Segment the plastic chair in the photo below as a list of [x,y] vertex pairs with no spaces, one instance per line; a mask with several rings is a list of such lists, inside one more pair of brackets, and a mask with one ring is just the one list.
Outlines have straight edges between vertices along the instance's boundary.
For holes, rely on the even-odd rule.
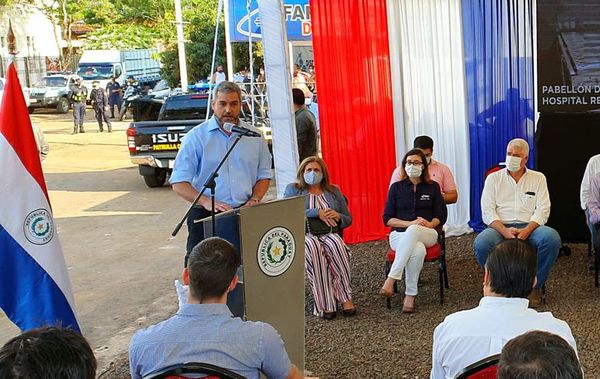
[[497,379],[497,365],[500,358],[500,353],[483,359],[470,365],[465,368],[455,376],[455,379]]
[[[187,363],[181,364],[168,367],[158,372],[146,376],[142,379],[180,379],[195,378],[199,374],[206,374],[200,378],[205,379],[246,379],[245,377],[227,369],[214,365],[206,363],[189,362]],[[185,376],[188,374],[192,374],[195,376]]]
[[[425,262],[438,262],[439,285],[440,299],[440,305],[443,305],[444,301],[444,289],[449,289],[446,260],[445,259],[446,246],[445,241],[445,234],[443,230],[439,230],[438,243],[426,249]],[[387,277],[391,268],[391,266],[395,258],[395,251],[391,249],[388,250],[387,258],[384,265],[385,276]],[[391,299],[387,297],[386,302],[387,309],[391,309]],[[398,293],[397,281],[394,284],[394,292]]]

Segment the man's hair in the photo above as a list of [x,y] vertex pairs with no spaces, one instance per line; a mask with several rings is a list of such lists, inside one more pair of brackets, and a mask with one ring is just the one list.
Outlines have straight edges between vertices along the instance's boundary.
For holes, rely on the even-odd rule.
[[240,87],[236,84],[232,82],[228,81],[222,81],[215,87],[214,92],[214,98],[216,99],[218,93],[235,93],[237,94],[240,101],[241,103],[241,91]]
[[527,242],[516,238],[514,239],[504,240],[495,246],[488,256],[485,266],[489,273],[491,290],[496,294],[512,298],[527,298],[532,291],[536,273],[537,261],[537,254],[535,248]]
[[430,137],[426,135],[421,135],[423,136],[417,136],[414,140],[413,144],[413,148],[426,149],[433,149],[434,143],[433,139]]
[[92,349],[83,336],[73,330],[54,327],[45,327],[28,331],[8,341],[0,350],[0,379],[95,379],[97,364]]
[[516,138],[508,142],[507,149],[511,147],[516,148],[522,150],[525,154],[527,157],[529,154],[529,145],[527,141],[521,138]]
[[304,93],[301,89],[295,88],[292,89],[293,103],[296,105],[304,105],[305,103],[305,97]]
[[187,265],[189,273],[190,282],[189,286],[191,295],[197,300],[201,301],[212,298],[217,298],[223,295],[228,288],[240,264],[240,258],[238,252],[232,244],[222,238],[216,237],[212,237],[204,240],[197,244],[192,250],[189,257]]
[[542,331],[532,331],[513,338],[503,347],[498,367],[498,379],[532,379],[545,378],[578,379],[583,378],[582,370],[574,349],[562,338],[554,334]]

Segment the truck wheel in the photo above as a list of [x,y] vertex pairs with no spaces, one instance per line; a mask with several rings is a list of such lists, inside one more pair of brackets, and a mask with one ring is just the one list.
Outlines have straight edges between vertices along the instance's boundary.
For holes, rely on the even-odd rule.
[[35,108],[33,107],[28,107],[28,112],[29,114],[33,114],[35,110]]
[[59,113],[64,114],[68,112],[70,105],[68,99],[65,97],[61,97],[58,102],[56,109]]
[[156,168],[154,171],[154,174],[147,175],[143,175],[144,180],[147,186],[152,188],[159,187],[163,186],[166,180],[166,176],[167,170],[165,169]]

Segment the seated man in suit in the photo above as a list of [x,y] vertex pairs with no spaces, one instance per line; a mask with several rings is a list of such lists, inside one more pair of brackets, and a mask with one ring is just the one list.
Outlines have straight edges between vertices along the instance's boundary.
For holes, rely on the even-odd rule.
[[593,242],[595,252],[600,252],[600,171],[596,175],[591,178],[589,196],[587,200],[587,215]]
[[[448,166],[432,158],[434,142],[432,138],[425,135],[415,137],[413,144],[413,148],[417,148],[422,150],[427,158],[427,162],[430,178],[436,182],[440,187],[444,201],[448,205],[456,203],[458,198],[457,188],[451,171]],[[390,181],[390,188],[392,184],[401,180],[401,167],[397,167],[392,174]]]
[[557,335],[542,331],[531,331],[510,340],[503,348],[498,366],[498,379],[526,379],[549,378],[574,379],[583,379],[583,372],[576,353],[566,340]]
[[510,141],[507,146],[506,167],[489,175],[486,179],[481,199],[482,218],[484,223],[489,226],[476,237],[474,247],[477,260],[480,266],[484,266],[488,253],[502,240],[515,238],[528,241],[536,248],[538,255],[537,285],[532,292],[529,300],[532,307],[538,307],[542,301],[542,295],[541,290],[546,281],[550,270],[557,258],[561,243],[559,234],[553,229],[544,225],[547,221],[550,214],[550,200],[545,176],[541,173],[524,167],[528,160],[529,146],[525,140],[518,138]]
[[518,239],[510,239],[499,243],[489,254],[485,265],[483,283],[483,296],[478,307],[449,315],[434,331],[431,379],[446,378],[450,379],[467,366],[492,355],[499,354],[507,341],[530,330],[539,330],[548,331],[563,337],[576,351],[576,343],[567,322],[554,318],[550,312],[539,313],[533,309],[529,309],[527,297],[536,283],[536,272],[537,254],[533,247],[526,242]]
[[246,321],[232,315],[226,304],[227,294],[235,288],[238,279],[236,274],[240,259],[234,247],[224,239],[213,237],[204,240],[194,247],[190,254],[187,267],[183,269],[182,282],[189,286],[187,303],[180,306],[176,315],[167,320],[139,331],[132,338],[129,349],[131,378],[138,379],[170,366],[187,362],[199,362],[211,364],[228,369],[246,377],[258,379],[260,371],[268,378],[297,379],[302,377],[295,365],[291,363],[281,338],[275,329],[267,323]]

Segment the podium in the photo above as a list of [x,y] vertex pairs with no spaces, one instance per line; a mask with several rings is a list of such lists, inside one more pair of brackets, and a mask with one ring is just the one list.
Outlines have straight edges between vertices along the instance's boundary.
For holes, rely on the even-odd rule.
[[[234,291],[229,294],[228,305],[234,315],[246,320],[267,322],[275,328],[282,337],[291,360],[302,373],[304,369],[305,283],[304,279],[305,271],[305,210],[303,197],[293,197],[260,204],[252,207],[240,208],[217,214],[215,235],[227,240],[237,248],[241,255],[241,264],[238,274],[240,282]],[[203,223],[206,238],[212,236],[211,217],[193,221]]]

